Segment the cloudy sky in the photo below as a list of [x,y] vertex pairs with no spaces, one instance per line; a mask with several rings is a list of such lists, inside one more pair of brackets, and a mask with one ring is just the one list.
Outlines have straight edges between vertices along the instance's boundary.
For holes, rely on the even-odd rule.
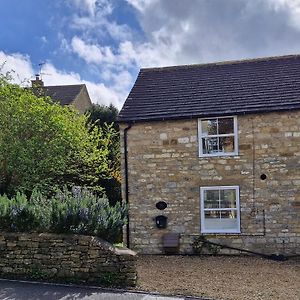
[[20,0],[0,0],[1,5],[0,16],[0,64],[4,64],[2,71],[15,70],[15,81],[20,83],[34,78],[34,74],[40,72],[39,64],[43,63],[41,72],[45,85],[52,85],[86,83],[93,102],[107,105],[111,103],[121,108],[140,68],[185,64],[204,63],[218,61],[300,53],[300,0]]

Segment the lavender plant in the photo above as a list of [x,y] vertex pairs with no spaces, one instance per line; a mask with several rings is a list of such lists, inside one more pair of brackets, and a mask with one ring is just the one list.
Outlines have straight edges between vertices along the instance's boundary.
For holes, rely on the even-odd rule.
[[68,233],[98,236],[108,241],[115,242],[122,228],[125,223],[127,211],[126,205],[118,202],[115,206],[111,206],[108,199],[105,195],[99,196],[95,195],[87,189],[83,189],[73,193],[65,189],[57,192],[55,196],[50,199],[46,199],[42,194],[37,191],[33,192],[29,201],[24,194],[17,193],[15,197],[10,199],[6,196],[0,196],[0,230],[13,231]]

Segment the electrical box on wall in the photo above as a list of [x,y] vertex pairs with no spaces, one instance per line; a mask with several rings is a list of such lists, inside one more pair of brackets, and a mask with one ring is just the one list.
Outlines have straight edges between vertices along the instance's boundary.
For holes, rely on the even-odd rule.
[[162,229],[166,228],[167,226],[167,217],[162,215],[158,215],[160,216],[156,216],[155,219],[156,224],[157,228]]

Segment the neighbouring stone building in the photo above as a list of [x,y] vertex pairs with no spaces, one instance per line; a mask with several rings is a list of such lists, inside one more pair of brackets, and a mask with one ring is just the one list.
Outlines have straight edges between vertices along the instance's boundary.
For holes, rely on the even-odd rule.
[[168,233],[180,233],[179,253],[191,253],[194,239],[202,234],[209,240],[222,244],[264,253],[291,254],[299,253],[300,243],[300,55],[210,64],[146,69],[142,69],[120,113],[123,181],[123,198],[129,202],[129,222],[127,233],[130,247],[142,253],[163,253],[163,237]]
[[63,106],[71,106],[78,110],[83,115],[92,105],[91,99],[90,99],[88,91],[85,84],[69,85],[44,86],[44,82],[40,79],[39,75],[36,75],[36,79],[32,81],[32,87],[35,94],[39,96],[48,96]]

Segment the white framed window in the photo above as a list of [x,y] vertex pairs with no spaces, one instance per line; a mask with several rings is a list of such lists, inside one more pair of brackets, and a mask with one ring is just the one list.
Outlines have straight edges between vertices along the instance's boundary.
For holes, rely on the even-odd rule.
[[227,116],[225,117],[207,118],[198,120],[199,152],[199,157],[216,156],[223,156],[238,155],[238,139],[237,120],[237,116]]
[[200,199],[201,233],[240,233],[240,217],[239,194],[239,186],[212,186],[208,187],[200,187]]

